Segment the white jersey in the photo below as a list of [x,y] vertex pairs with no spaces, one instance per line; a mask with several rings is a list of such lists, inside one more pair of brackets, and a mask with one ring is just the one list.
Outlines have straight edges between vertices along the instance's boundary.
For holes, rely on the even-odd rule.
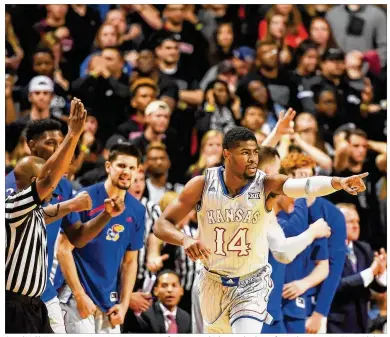
[[209,168],[205,174],[205,183],[201,203],[197,206],[199,237],[206,247],[211,250],[211,254],[207,260],[202,259],[203,264],[209,271],[223,276],[236,277],[244,276],[261,268],[268,262],[267,220],[268,216],[265,206],[264,179],[266,175],[263,171],[258,170],[254,179],[245,186],[239,195],[233,197],[229,196],[223,178],[223,167]]

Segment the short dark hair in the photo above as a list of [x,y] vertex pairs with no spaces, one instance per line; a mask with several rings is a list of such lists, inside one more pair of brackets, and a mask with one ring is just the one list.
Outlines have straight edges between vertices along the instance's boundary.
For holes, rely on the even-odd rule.
[[158,285],[160,277],[166,274],[172,274],[177,276],[179,280],[180,283],[180,276],[176,271],[169,269],[165,269],[161,271],[157,274],[156,283],[156,285]]
[[323,92],[332,92],[336,97],[336,92],[334,88],[329,85],[317,84],[312,87],[313,95],[313,100],[315,104],[318,104],[321,96]]
[[274,159],[275,157],[280,158],[280,154],[279,153],[275,148],[268,146],[260,146],[259,149],[259,165],[265,164],[266,163]]
[[359,128],[355,129],[349,130],[346,132],[346,140],[349,141],[351,136],[355,135],[356,136],[362,137],[366,139],[368,139],[367,133],[361,129],[357,129]]
[[127,142],[123,142],[123,143],[116,144],[111,147],[108,159],[109,163],[115,161],[118,155],[122,154],[134,157],[137,159],[137,163],[138,165],[141,161],[141,153],[137,146]]
[[53,60],[54,60],[54,55],[53,51],[49,48],[45,47],[38,47],[34,52],[32,56],[34,57],[36,54],[41,53],[46,53],[50,55]]
[[156,96],[158,92],[158,87],[155,81],[150,78],[146,77],[141,77],[133,82],[130,88],[130,90],[132,97],[136,96],[136,95],[138,91],[141,87],[148,87],[152,89],[156,92]]
[[258,41],[256,44],[256,50],[264,46],[266,46],[273,45],[277,47],[278,46],[276,42],[272,40],[264,40],[262,41]]
[[112,50],[116,51],[119,55],[122,61],[124,58],[123,52],[117,47],[113,46],[107,46],[109,47],[104,47],[102,50],[102,51],[107,50]]
[[294,54],[297,65],[300,61],[302,57],[308,50],[313,49],[317,50],[318,46],[314,41],[308,39],[308,40],[303,41],[295,50],[295,56]]
[[257,140],[253,132],[247,128],[239,126],[237,126],[228,131],[225,135],[223,141],[223,149],[228,149],[234,148],[238,146],[240,141],[247,141],[252,140],[257,143]]
[[40,119],[42,120],[38,120],[30,121],[27,125],[25,132],[27,143],[28,141],[37,139],[42,136],[44,132],[49,131],[60,131],[62,132],[61,124],[57,121],[52,119]]

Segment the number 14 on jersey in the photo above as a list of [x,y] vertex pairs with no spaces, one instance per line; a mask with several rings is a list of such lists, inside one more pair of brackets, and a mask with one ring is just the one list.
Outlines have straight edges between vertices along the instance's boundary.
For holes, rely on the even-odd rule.
[[226,256],[226,251],[237,251],[239,256],[245,256],[249,255],[250,245],[247,241],[247,234],[248,228],[241,228],[237,231],[225,246],[226,240],[225,236],[226,229],[217,227],[214,229],[215,233],[215,238],[216,248],[214,253],[217,255]]

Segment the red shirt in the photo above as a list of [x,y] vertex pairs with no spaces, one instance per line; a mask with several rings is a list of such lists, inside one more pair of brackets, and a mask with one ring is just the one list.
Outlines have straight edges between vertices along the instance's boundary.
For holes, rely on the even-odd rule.
[[[295,48],[302,42],[306,39],[308,38],[308,34],[305,29],[303,24],[301,23],[298,27],[298,31],[296,35],[288,34],[286,35],[284,40],[284,44],[290,47]],[[259,25],[258,34],[259,38],[258,39],[262,41],[265,37],[267,33],[267,24],[266,20],[262,20]]]

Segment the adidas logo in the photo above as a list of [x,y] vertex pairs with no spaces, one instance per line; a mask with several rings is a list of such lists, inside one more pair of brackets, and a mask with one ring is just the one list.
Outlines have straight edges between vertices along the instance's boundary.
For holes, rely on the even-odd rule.
[[230,279],[225,283],[230,284],[234,284],[234,281],[231,279]]
[[214,186],[211,186],[208,190],[208,192],[215,192],[216,190]]

